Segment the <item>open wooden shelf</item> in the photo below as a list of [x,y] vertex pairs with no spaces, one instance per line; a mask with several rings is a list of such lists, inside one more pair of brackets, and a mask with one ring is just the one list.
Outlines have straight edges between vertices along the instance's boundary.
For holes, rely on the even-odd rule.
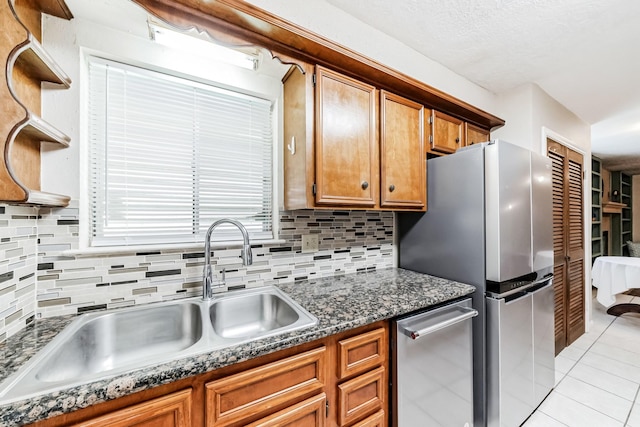
[[35,2],[38,6],[42,13],[48,14],[63,19],[70,20],[74,17],[64,0],[35,0]]
[[38,140],[42,142],[50,142],[59,144],[64,147],[68,147],[71,141],[71,138],[38,116],[30,112],[27,113],[28,119],[22,130],[23,133],[34,140]]
[[27,198],[22,204],[30,205],[43,206],[50,206],[55,207],[66,206],[69,204],[70,198],[69,196],[61,195],[53,193],[41,192],[42,191],[27,190]]
[[10,1],[0,2],[0,26],[5,37],[4,43],[0,44],[0,61],[5,64],[6,79],[0,79],[0,103],[3,115],[0,121],[0,140],[3,144],[3,150],[0,150],[0,202],[14,204],[44,206],[67,206],[70,200],[69,196],[41,192],[41,146],[42,142],[53,143],[62,148],[70,146],[71,138],[41,117],[41,82],[51,83],[65,90],[71,86],[71,80],[69,76],[43,47],[40,41],[33,35],[41,32],[41,21],[43,13],[66,19],[73,17],[64,0],[31,0],[22,2]]
[[71,84],[71,79],[48,53],[44,49],[40,43],[35,38],[32,34],[29,34],[27,43],[19,50],[16,60],[16,64],[24,68],[32,76],[40,80],[61,85],[68,89]]

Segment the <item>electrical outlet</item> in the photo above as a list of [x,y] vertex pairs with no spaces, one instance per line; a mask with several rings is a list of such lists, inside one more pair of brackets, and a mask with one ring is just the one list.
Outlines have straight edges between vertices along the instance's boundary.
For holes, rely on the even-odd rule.
[[309,235],[302,235],[302,252],[304,253],[313,252],[317,252],[319,248],[319,236],[316,234],[311,234]]

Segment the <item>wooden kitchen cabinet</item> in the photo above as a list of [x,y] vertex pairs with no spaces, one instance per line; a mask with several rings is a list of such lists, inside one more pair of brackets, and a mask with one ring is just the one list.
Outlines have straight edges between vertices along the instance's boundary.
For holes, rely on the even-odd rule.
[[[205,384],[206,392],[206,425],[220,427],[234,425],[247,425],[246,421],[251,419],[258,415],[268,415],[273,409],[297,403],[301,397],[320,392],[325,386],[326,365],[325,361],[326,347],[322,347],[289,357]],[[290,412],[285,409],[285,413]]]
[[378,176],[379,172],[376,125],[378,92],[374,86],[369,85],[319,66],[316,68],[315,139],[316,161],[316,182],[315,201],[317,205],[341,205],[374,208],[378,201]]
[[383,427],[387,426],[386,413],[381,409],[380,411],[353,425],[352,427]]
[[351,335],[337,340],[337,385],[338,425],[342,427],[358,425],[377,425],[386,426],[386,418],[379,413],[386,414],[388,405],[388,328],[380,327],[370,331]]
[[364,416],[382,409],[385,401],[386,392],[385,387],[385,370],[382,366],[338,385],[339,403],[339,425],[346,427]]
[[450,154],[455,152],[459,148],[465,146],[465,134],[464,132],[465,124],[463,120],[435,110],[433,110],[429,122],[432,128],[432,134],[430,140],[430,149],[433,151]]
[[411,208],[426,209],[426,158],[424,146],[424,109],[422,105],[386,91],[381,91],[380,131],[381,207]]
[[486,142],[490,140],[490,133],[486,130],[474,125],[469,123],[465,123],[465,146],[473,145],[479,143]]
[[326,418],[325,414],[326,402],[326,395],[322,393],[319,395],[292,406],[265,418],[247,425],[247,427],[294,427],[324,427]]
[[288,426],[305,427],[337,426],[344,427],[387,427],[388,408],[388,347],[389,325],[386,320],[375,323],[215,370],[88,407],[80,410],[34,423],[31,427],[93,426],[144,427],[237,427],[241,426],[264,427]]
[[109,414],[86,421],[75,424],[74,425],[78,427],[100,427],[104,426],[119,427],[191,427],[191,403],[192,389],[187,389],[164,396],[113,412]]
[[[310,66],[301,66],[304,73],[294,66],[284,78],[284,139],[285,143],[284,162],[284,204],[286,209],[331,208],[426,210],[426,157],[424,147],[424,106],[386,91],[379,91],[374,87],[320,66],[315,67],[315,79],[308,74],[314,71]],[[308,88],[315,83],[314,90]]]

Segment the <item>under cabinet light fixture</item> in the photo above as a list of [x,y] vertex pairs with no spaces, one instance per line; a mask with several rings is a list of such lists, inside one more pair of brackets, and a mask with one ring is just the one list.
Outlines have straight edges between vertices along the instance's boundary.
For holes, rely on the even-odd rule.
[[258,69],[259,61],[259,56],[246,53],[217,44],[205,33],[200,33],[196,29],[184,30],[175,30],[159,24],[153,20],[149,19],[148,23],[151,39],[162,45],[182,51],[186,51],[194,54],[208,57],[215,60],[254,71]]

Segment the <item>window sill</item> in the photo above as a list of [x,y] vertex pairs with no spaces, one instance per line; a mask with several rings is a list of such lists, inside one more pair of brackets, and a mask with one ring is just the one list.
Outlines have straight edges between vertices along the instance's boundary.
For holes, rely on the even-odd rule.
[[[160,252],[164,253],[173,252],[181,252],[191,250],[198,250],[202,251],[204,248],[204,242],[199,243],[163,244],[126,246],[98,247],[90,247],[79,249],[73,249],[62,251],[61,256],[88,257],[103,255],[134,255],[137,253]],[[219,242],[211,242],[211,249],[218,249],[234,247],[242,245],[242,241]],[[252,246],[263,245],[268,246],[286,243],[285,239],[272,239],[268,240],[257,240],[251,243]]]

